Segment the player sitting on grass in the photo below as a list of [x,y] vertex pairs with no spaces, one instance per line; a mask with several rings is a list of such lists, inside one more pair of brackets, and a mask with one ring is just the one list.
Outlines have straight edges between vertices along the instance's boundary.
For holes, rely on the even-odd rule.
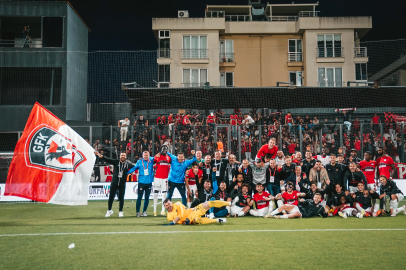
[[338,212],[338,215],[343,218],[347,218],[349,216],[355,216],[359,218],[361,218],[364,216],[354,208],[352,206],[352,201],[350,201],[344,196],[340,196],[339,201],[340,201],[340,205],[338,205],[334,212]]
[[252,209],[248,212],[253,216],[263,216],[267,214],[274,209],[269,210],[270,201],[274,199],[274,197],[267,192],[264,191],[264,185],[260,183],[256,185],[256,189],[257,193],[254,194],[253,199],[255,201],[257,210]]
[[326,184],[327,182],[326,189],[324,190],[319,190],[316,182],[311,182],[310,188],[309,189],[305,188],[301,182],[299,182],[300,190],[304,193],[305,193],[304,199],[309,200],[313,199],[314,195],[314,194],[318,193],[322,195],[321,202],[324,207],[326,203],[327,202],[323,201],[324,196],[330,189],[330,180],[326,179]]
[[[327,212],[324,208],[320,203],[322,197],[320,193],[315,193],[312,201],[308,200],[301,199],[298,206],[286,204],[278,208],[268,215],[264,216],[264,218],[272,217],[277,218],[294,218],[309,217],[313,217],[318,215],[324,217],[328,216]],[[280,215],[276,215],[282,212],[283,210],[288,214]]]
[[194,208],[187,209],[182,203],[178,202],[174,204],[167,198],[164,202],[164,208],[168,211],[167,218],[170,223],[165,225],[186,224],[184,225],[199,224],[224,223],[226,222],[226,219],[219,218],[217,219],[212,219],[203,217],[206,213],[211,207],[215,207],[219,208],[225,206],[230,206],[232,202],[216,201],[210,201],[200,204]]
[[[297,206],[299,197],[303,197],[307,195],[305,193],[301,193],[295,190],[294,191],[294,186],[292,182],[287,182],[285,188],[286,191],[281,194],[278,194],[275,198],[276,200],[280,200],[282,199],[284,200],[284,204]],[[279,202],[278,205],[280,205]]]
[[[225,181],[221,181],[219,185],[219,189],[217,191],[213,196],[211,199],[213,199],[223,201],[230,201],[231,203],[231,199],[227,190],[226,189],[226,183]],[[231,211],[230,206],[226,206],[226,207],[219,208],[215,208],[213,209],[214,217],[220,217],[229,216]],[[211,208],[210,212],[212,210]]]
[[237,217],[241,217],[245,215],[250,209],[254,202],[249,194],[249,185],[244,183],[241,188],[241,193],[239,193],[234,197],[230,211],[231,216]]
[[339,183],[338,182],[335,186],[335,190],[329,198],[327,202],[327,206],[329,210],[329,217],[330,215],[332,216],[337,214],[338,212],[337,208],[342,204],[340,201],[340,200],[343,195],[349,204],[353,205],[353,201],[349,192],[350,191],[342,191],[342,185]]
[[[390,200],[390,212],[391,216],[395,216],[402,211],[405,215],[406,213],[406,208],[405,204],[403,207],[398,208],[398,206],[399,202],[403,200],[404,196],[403,194],[398,188],[396,184],[393,180],[389,180],[386,176],[383,175],[379,176],[379,182],[381,183],[380,188],[380,197],[379,195],[380,203],[380,208],[383,209],[383,199],[387,196],[389,196]],[[384,210],[382,210],[382,214],[385,214]],[[378,215],[380,214],[378,213],[373,213]]]
[[[358,192],[352,193],[351,195],[354,202],[354,206],[358,211],[361,215],[360,217],[361,219],[364,215],[368,217],[373,215],[372,210],[373,212],[371,200],[379,197],[378,194],[373,191],[369,191],[365,189],[365,185],[364,182],[359,182],[357,185]],[[378,205],[376,203],[374,213],[378,211],[379,209]]]

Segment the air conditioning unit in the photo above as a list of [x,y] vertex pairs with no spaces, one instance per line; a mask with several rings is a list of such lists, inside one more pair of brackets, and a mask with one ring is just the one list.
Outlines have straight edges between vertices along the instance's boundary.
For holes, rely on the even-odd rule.
[[187,10],[179,10],[178,13],[178,18],[182,18],[189,17],[189,14]]

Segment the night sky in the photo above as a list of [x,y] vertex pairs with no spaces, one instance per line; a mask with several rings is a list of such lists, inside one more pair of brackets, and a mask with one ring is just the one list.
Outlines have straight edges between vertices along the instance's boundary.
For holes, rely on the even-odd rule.
[[[205,4],[228,5],[247,5],[247,0],[163,0],[120,0],[116,1],[100,0],[73,0],[69,1],[90,28],[89,39],[89,50],[157,50],[157,42],[151,29],[153,17],[177,17],[177,10],[188,10],[191,17],[204,17]],[[373,29],[369,31],[362,41],[397,39],[406,38],[406,17],[404,13],[406,9],[406,0],[400,0],[382,1],[374,0],[319,0],[319,6],[315,9],[320,11],[320,16],[372,16],[373,24]],[[292,3],[292,1],[282,0],[268,2],[276,4],[283,3]],[[298,1],[294,3],[314,3],[310,0]]]

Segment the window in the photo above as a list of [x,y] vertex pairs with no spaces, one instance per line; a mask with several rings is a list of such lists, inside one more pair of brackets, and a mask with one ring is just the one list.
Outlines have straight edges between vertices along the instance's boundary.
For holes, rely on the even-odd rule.
[[158,79],[159,87],[162,88],[169,88],[170,80],[170,65],[159,65],[158,68]]
[[288,61],[291,62],[301,62],[302,60],[302,40],[300,39],[289,39],[288,42]]
[[204,85],[207,81],[207,69],[183,69],[183,86],[186,87],[197,87],[204,86]]
[[170,31],[168,30],[159,30],[159,47],[158,58],[170,58]]
[[183,36],[183,50],[182,57],[186,59],[197,58],[208,58],[207,41],[207,36]]
[[366,81],[368,79],[367,76],[367,63],[356,63],[355,66],[356,78],[357,82],[359,80]]
[[289,74],[289,83],[290,81],[291,85],[298,86],[302,86],[303,84],[303,80],[302,71],[290,71]]
[[42,22],[43,20],[43,28],[42,47],[62,47],[63,39],[63,17],[43,17]]
[[342,35],[338,35],[328,34],[326,35],[317,35],[317,40],[318,52],[317,57],[342,57],[341,36]]
[[233,72],[221,72],[220,75],[220,86],[225,87],[234,87],[234,79]]
[[168,30],[159,30],[159,39],[163,39],[170,38],[170,31]]
[[233,42],[233,40],[230,40],[230,39],[228,40],[220,40],[220,62],[234,62]]
[[342,68],[318,68],[318,85],[321,87],[342,87],[343,83],[342,82]]

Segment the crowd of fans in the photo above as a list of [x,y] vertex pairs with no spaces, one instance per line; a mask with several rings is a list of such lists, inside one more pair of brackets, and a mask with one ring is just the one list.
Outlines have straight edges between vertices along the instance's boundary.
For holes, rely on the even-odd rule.
[[[388,154],[397,162],[404,162],[404,145],[402,141],[402,133],[405,137],[405,131],[401,132],[401,126],[391,117],[388,122],[376,114],[369,120],[363,121],[362,131],[360,118],[350,119],[355,109],[338,110],[335,118],[330,120],[326,118],[319,120],[317,116],[311,117],[307,116],[303,117],[289,113],[285,114],[274,112],[264,116],[254,108],[244,115],[238,108],[231,114],[226,116],[223,110],[219,109],[213,112],[206,111],[204,115],[188,111],[181,113],[160,116],[153,120],[147,120],[141,114],[133,124],[134,128],[133,141],[129,132],[130,122],[128,118],[119,121],[120,139],[113,140],[113,150],[105,146],[105,150],[118,154],[124,151],[135,160],[140,159],[142,151],[148,151],[152,154],[158,153],[161,146],[166,145],[171,153],[183,152],[188,158],[192,149],[212,156],[217,149],[225,155],[229,154],[244,157],[251,161],[256,154],[260,146],[267,143],[270,138],[275,138],[276,144],[282,152],[284,156],[298,153],[303,157],[306,151],[311,151],[312,155],[320,154],[323,148],[326,154],[342,154],[345,158],[350,156],[351,149],[356,149],[357,157],[362,158],[361,150],[370,151],[375,159],[378,147],[385,147]],[[94,150],[99,150],[102,145],[110,146],[110,140],[103,143],[96,142]]]

